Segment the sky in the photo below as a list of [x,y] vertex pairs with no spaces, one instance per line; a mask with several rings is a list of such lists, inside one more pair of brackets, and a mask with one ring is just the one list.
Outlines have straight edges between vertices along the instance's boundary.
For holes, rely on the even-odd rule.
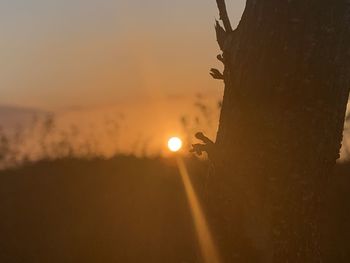
[[[0,133],[6,126],[19,131],[27,137],[21,140],[21,149],[12,152],[22,152],[25,157],[40,158],[41,152],[36,150],[42,137],[55,147],[64,141],[71,141],[77,152],[94,145],[93,152],[110,157],[114,152],[156,154],[165,150],[166,138],[177,135],[187,139],[199,130],[205,132],[210,138],[215,139],[220,110],[217,106],[223,95],[223,83],[210,77],[209,72],[210,67],[222,67],[215,57],[219,53],[214,30],[214,20],[219,16],[215,0],[136,0],[132,1],[110,0],[0,0]],[[245,0],[226,0],[228,12],[234,27],[238,24],[245,6]],[[49,139],[42,132],[48,114],[54,118],[55,133]]]
[[[69,140],[78,152],[93,145],[95,153],[109,156],[115,152],[155,154],[164,151],[167,138],[171,136],[189,137],[199,130],[215,138],[219,115],[218,102],[222,99],[223,83],[210,77],[209,68],[222,66],[215,58],[219,51],[216,41],[214,26],[218,13],[215,0],[137,0],[133,1],[109,0],[0,0],[0,133],[3,128],[14,129],[26,137],[21,139],[21,148],[12,152],[23,152],[23,156],[37,158],[41,153],[34,149],[45,143],[40,140],[49,138],[43,133],[48,113],[54,120],[53,134],[46,144],[52,144],[54,148]],[[233,26],[238,24],[245,5],[245,0],[232,0],[227,3]]]
[[[1,0],[0,5],[0,30],[1,34],[0,49],[0,104],[21,106],[54,110],[75,107],[94,107],[118,104],[130,100],[151,100],[167,97],[200,93],[216,94],[220,87],[220,83],[210,79],[208,72],[210,67],[219,65],[215,58],[218,50],[215,40],[214,27],[214,20],[218,15],[215,0],[146,0],[127,1],[114,0]],[[245,0],[230,0],[228,6],[233,25],[238,23],[245,4]]]

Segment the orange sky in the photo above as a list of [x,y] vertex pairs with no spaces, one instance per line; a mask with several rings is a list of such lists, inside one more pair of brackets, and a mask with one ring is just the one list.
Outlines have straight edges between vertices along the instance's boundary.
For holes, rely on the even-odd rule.
[[[1,34],[0,49],[0,110],[2,105],[32,108],[54,113],[57,120],[56,133],[67,133],[74,126],[78,127],[81,135],[80,140],[74,137],[77,144],[84,139],[95,140],[95,151],[104,155],[110,155],[113,151],[157,153],[164,150],[167,136],[180,135],[185,136],[186,132],[180,122],[181,116],[186,116],[189,123],[188,133],[192,134],[198,130],[204,130],[211,138],[215,137],[218,120],[217,102],[222,98],[223,84],[211,78],[208,73],[211,66],[220,68],[220,64],[216,59],[218,49],[215,38],[214,21],[218,16],[215,0],[147,0],[124,1],[119,0],[4,0],[0,2],[0,30]],[[244,8],[245,0],[226,1],[232,24],[236,27]],[[205,103],[209,108],[211,121],[208,121],[194,104],[198,99],[198,94],[202,95],[201,103]],[[4,112],[0,112],[0,125],[6,127],[7,119],[16,124],[16,114],[6,117]],[[36,134],[23,147],[30,151],[38,143]],[[118,135],[108,130],[111,120],[119,122]],[[24,128],[26,134],[33,134]]]
[[[222,66],[216,59],[218,51],[214,29],[214,20],[218,15],[215,0],[172,1],[168,0],[130,1],[110,0],[5,0],[0,2],[0,30],[2,34],[0,45],[0,105],[7,105],[33,108],[54,112],[61,129],[73,124],[78,126],[88,134],[101,130],[107,116],[117,117],[119,113],[125,116],[124,131],[119,139],[122,152],[151,140],[149,150],[154,153],[161,150],[166,136],[183,133],[180,118],[185,115],[192,120],[192,126],[206,131],[214,137],[218,118],[217,102],[221,99],[224,84],[211,78],[208,73],[210,68]],[[212,112],[210,125],[203,120],[194,126],[194,119],[200,114],[194,104],[198,93],[203,95]],[[237,24],[245,4],[245,0],[236,0],[228,3],[233,24]],[[108,146],[114,138],[99,134],[99,145],[108,152]]]
[[[221,85],[209,78],[208,71],[211,66],[218,66],[215,56],[218,51],[213,26],[217,12],[214,0],[175,1],[153,0],[148,1],[72,0],[6,0],[0,2],[0,24],[2,35],[0,54],[0,87],[1,93],[0,104],[17,105],[48,109],[60,109],[73,106],[81,106],[112,105],[135,95],[143,96],[183,94],[189,92],[215,93]],[[244,0],[236,0],[229,4],[233,23],[237,24],[244,5]]]

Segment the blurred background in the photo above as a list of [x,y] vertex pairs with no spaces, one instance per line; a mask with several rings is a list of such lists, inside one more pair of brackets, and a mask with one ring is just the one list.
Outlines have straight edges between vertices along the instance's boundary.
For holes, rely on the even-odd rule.
[[[215,0],[147,0],[125,1],[115,0],[1,0],[0,5],[0,201],[0,262],[201,262],[188,205],[173,157],[165,147],[169,136],[180,136],[184,142],[183,155],[187,154],[195,132],[202,131],[214,141],[218,124],[224,83],[213,80],[208,73],[211,67],[222,67],[216,59],[218,51],[213,24],[218,16]],[[350,115],[345,126],[341,163],[336,167],[339,178],[333,185],[339,195],[330,197],[337,205],[333,213],[341,213],[332,223],[332,240],[341,240],[350,228],[345,223],[350,217],[341,211],[349,210],[345,201],[350,191],[344,187],[348,183],[350,148]],[[189,155],[186,160],[195,188],[200,195],[205,192],[205,181],[210,165],[207,161]],[[237,25],[245,5],[245,0],[228,1],[228,8],[233,25]],[[342,247],[330,248],[330,254],[339,256],[339,262],[348,249],[344,242]]]
[[[211,138],[215,137],[220,103],[223,92],[223,84],[212,79],[208,73],[211,66],[220,66],[216,59],[218,51],[215,39],[214,24],[217,13],[215,1],[151,1],[67,0],[59,1],[29,0],[6,0],[0,2],[0,28],[2,35],[0,54],[0,118],[1,132],[10,142],[12,148],[16,140],[20,142],[11,158],[19,161],[23,159],[36,160],[48,155],[53,156],[69,154],[80,155],[96,155],[109,157],[117,153],[133,153],[139,155],[152,155],[165,154],[165,141],[171,135],[187,136],[187,132],[198,129],[204,130]],[[238,23],[245,4],[244,0],[231,2],[229,8],[233,23]]]
[[[220,64],[216,59],[218,48],[215,40],[214,23],[217,13],[215,0],[174,1],[166,0],[139,1],[49,0],[5,0],[0,2],[0,28],[2,35],[0,46],[0,132],[1,136],[0,149],[7,150],[7,157],[2,157],[2,162],[18,162],[65,155],[86,156],[96,155],[110,157],[118,153],[142,155],[166,155],[165,142],[170,135],[182,136],[189,143],[189,139],[195,131],[202,130],[211,138],[215,138],[221,101],[223,93],[223,84],[212,79],[208,73],[211,66],[220,68]],[[245,0],[228,1],[228,9],[234,26],[238,24],[245,5]]]

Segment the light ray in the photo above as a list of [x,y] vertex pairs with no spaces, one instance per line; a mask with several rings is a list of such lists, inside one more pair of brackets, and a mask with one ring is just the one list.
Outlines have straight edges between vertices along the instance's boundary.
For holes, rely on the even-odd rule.
[[203,258],[206,263],[220,263],[221,261],[217,250],[214,244],[212,236],[207,222],[193,187],[185,164],[181,156],[177,156],[177,162],[184,186],[189,203],[191,212],[193,218],[200,247]]

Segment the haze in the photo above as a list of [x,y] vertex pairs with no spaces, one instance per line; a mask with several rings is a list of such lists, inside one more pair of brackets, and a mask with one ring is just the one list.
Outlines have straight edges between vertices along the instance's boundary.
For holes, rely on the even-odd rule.
[[[100,106],[113,105],[119,102],[132,99],[144,100],[172,95],[203,93],[219,93],[220,84],[210,79],[208,72],[209,68],[218,64],[214,56],[218,51],[213,26],[217,12],[215,1],[187,1],[183,0],[175,1],[165,0],[137,1],[48,0],[5,0],[0,2],[0,28],[2,35],[0,54],[0,87],[1,93],[0,104],[13,105],[47,109],[61,109],[72,107]],[[237,24],[244,7],[245,0],[239,0],[228,3],[233,23]]]

